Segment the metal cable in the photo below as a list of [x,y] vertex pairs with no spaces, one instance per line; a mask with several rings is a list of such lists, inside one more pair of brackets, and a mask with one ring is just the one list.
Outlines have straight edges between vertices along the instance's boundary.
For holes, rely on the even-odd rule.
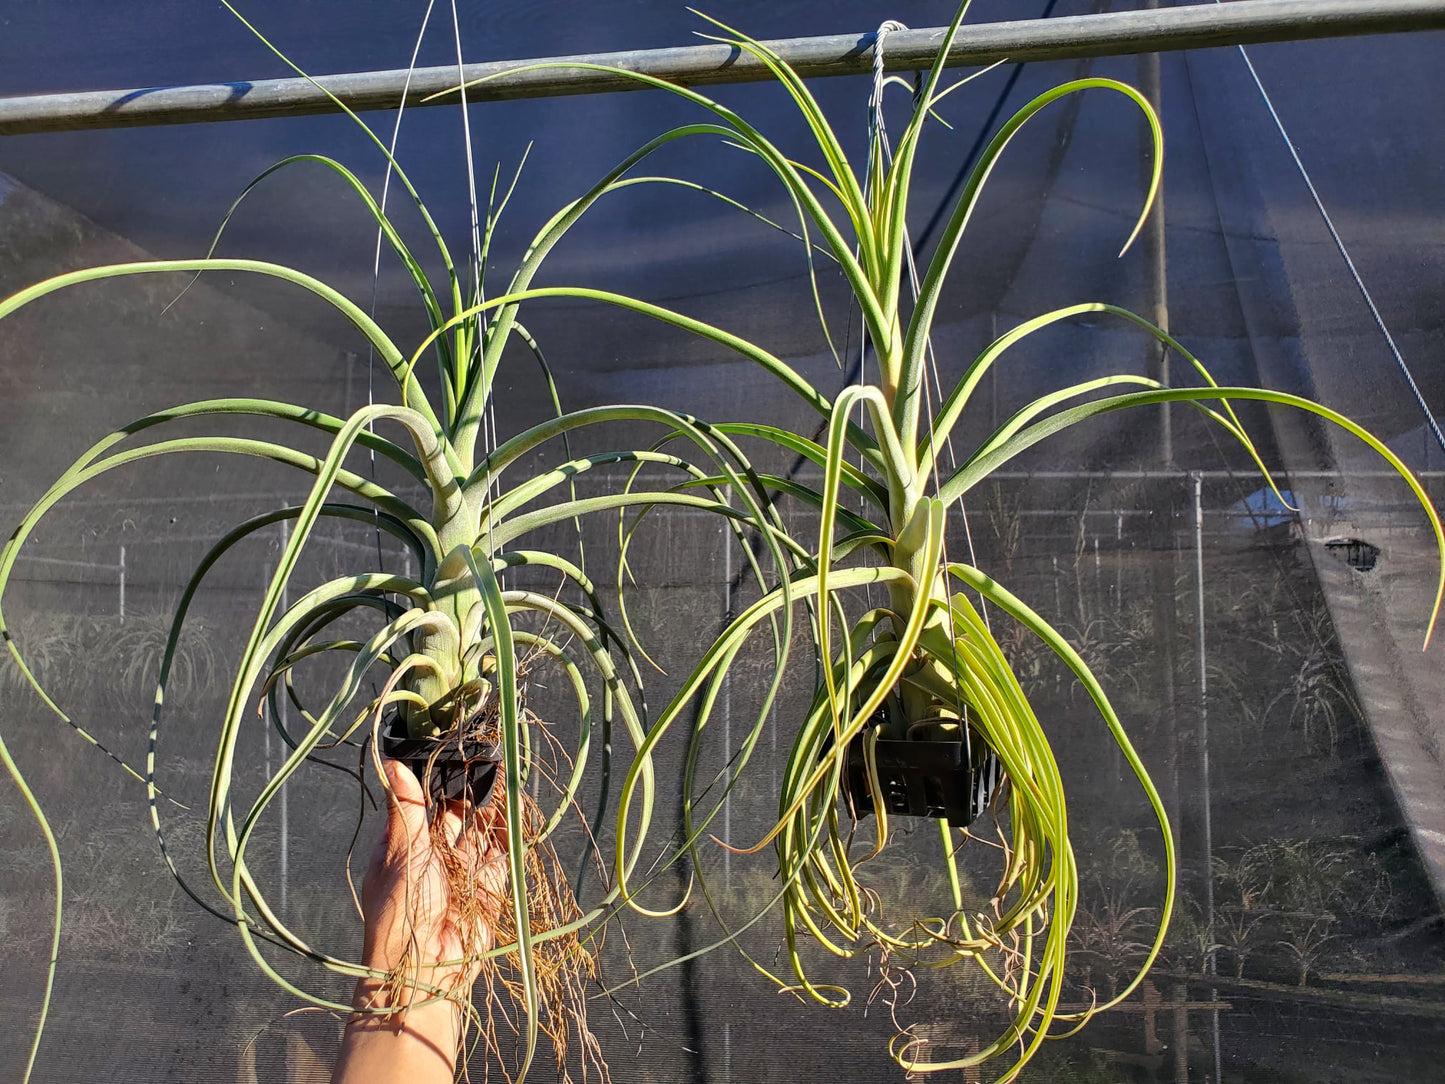
[[1407,363],[1399,349],[1321,198],[1289,134],[1244,46],[1240,45],[1238,49],[1270,115],[1276,126],[1314,202],[1331,237],[1366,304],[1414,398],[1426,420],[1426,424],[1442,451],[1445,452],[1445,436],[1428,405]]

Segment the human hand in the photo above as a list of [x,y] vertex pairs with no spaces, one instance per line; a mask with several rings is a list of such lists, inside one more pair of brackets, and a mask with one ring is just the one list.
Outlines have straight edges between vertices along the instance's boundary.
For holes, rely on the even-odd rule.
[[447,802],[428,821],[425,795],[414,773],[403,762],[385,759],[381,762],[389,786],[387,828],[374,850],[362,887],[362,908],[365,927],[363,963],[394,978],[399,987],[432,987],[465,998],[480,969],[480,954],[491,947],[496,917],[504,900],[507,876],[504,827],[496,823],[494,806],[464,814],[461,802]]
[[389,1080],[402,1071],[410,1078],[450,1081],[462,1033],[463,1011],[481,967],[481,955],[492,946],[497,916],[505,902],[507,883],[506,829],[497,806],[467,812],[455,801],[436,808],[430,821],[423,788],[406,764],[384,758],[382,765],[388,787],[388,825],[371,858],[360,895],[365,929],[362,963],[374,972],[357,980],[352,1014],[332,1082]]

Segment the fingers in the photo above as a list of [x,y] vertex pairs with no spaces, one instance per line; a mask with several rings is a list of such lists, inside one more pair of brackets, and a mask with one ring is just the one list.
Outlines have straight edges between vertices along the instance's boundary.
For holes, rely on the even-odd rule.
[[[506,852],[507,830],[503,814],[495,801],[480,809],[461,801],[448,801],[440,804],[437,812],[445,838],[462,851],[476,850],[477,858],[485,860]],[[388,804],[388,836],[396,833],[403,839],[419,839],[428,831],[426,796],[417,777],[404,762],[383,757],[382,764],[392,799]]]
[[382,757],[381,762],[382,768],[392,792],[401,803],[424,803],[424,796],[420,784],[415,775],[403,761]]
[[448,801],[441,806],[442,825],[447,839],[456,847],[464,851],[476,850],[478,857],[485,858],[498,847],[496,841],[501,840],[500,847],[505,850],[505,819],[495,803],[481,808],[459,801]]

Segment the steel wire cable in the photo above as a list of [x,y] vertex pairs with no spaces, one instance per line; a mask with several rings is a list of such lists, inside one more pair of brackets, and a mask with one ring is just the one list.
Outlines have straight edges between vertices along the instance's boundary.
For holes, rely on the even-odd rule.
[[1440,448],[1445,453],[1445,436],[1424,397],[1402,353],[1398,347],[1327,209],[1245,47],[1240,45],[1238,50],[1261,97],[1320,215],[1355,284],[1362,296],[1416,402],[1425,418],[1425,422]]

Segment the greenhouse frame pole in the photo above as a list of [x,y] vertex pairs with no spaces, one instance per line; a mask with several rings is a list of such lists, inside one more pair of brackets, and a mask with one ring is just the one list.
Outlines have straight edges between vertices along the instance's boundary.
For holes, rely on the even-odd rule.
[[[1117,55],[1445,28],[1445,0],[1252,0],[1248,3],[1198,3],[1181,7],[966,25],[958,33],[945,62],[952,67]],[[455,102],[456,66],[402,70],[199,85],[37,95],[0,99],[0,135],[206,122],[320,114],[339,111],[332,94],[354,112],[395,108],[404,100],[407,107]],[[463,67],[465,81],[487,80],[468,89],[469,102],[596,93],[643,89],[637,81],[595,69],[599,66],[618,67],[689,86],[765,81],[772,77],[767,66],[727,43],[696,46],[470,64]],[[872,72],[874,32],[781,40],[766,43],[804,78]],[[928,66],[944,40],[945,27],[890,33],[885,65],[891,71],[914,71]]]

